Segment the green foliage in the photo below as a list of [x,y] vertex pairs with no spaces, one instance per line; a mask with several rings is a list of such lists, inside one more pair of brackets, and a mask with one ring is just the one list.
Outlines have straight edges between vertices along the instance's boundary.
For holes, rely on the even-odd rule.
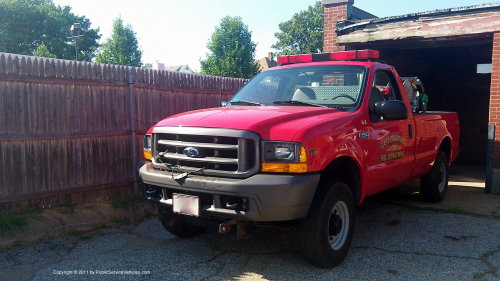
[[27,214],[23,213],[15,214],[17,213],[8,213],[1,211],[0,212],[0,234],[11,234],[16,230],[22,230],[27,224],[27,218],[28,218]]
[[[85,24],[90,22],[85,16],[76,16],[71,11],[71,7],[67,6],[62,7],[53,3],[52,0],[0,0],[0,51],[17,54],[32,55],[40,48],[42,44],[46,46],[48,53],[52,54],[61,59],[75,59],[75,44],[74,39],[68,39],[65,34],[61,31],[62,27],[78,23]],[[90,29],[84,34],[86,36],[78,38],[79,60],[90,61],[95,55],[101,35],[98,34],[99,28],[95,29]]]
[[42,42],[38,47],[33,54],[35,56],[50,58],[57,58],[57,56],[51,53],[50,52],[45,44]]
[[70,214],[74,213],[74,210],[76,206],[75,204],[69,201],[67,201],[58,206],[59,212],[62,214]]
[[239,78],[250,78],[259,72],[259,66],[255,59],[256,43],[251,41],[251,33],[248,29],[248,26],[243,23],[241,17],[231,17],[227,16],[220,21],[220,26],[216,27],[207,46],[211,53],[207,55],[207,60],[200,60],[202,74]]
[[151,63],[144,63],[143,67],[146,68],[152,68],[153,66],[153,64]]
[[68,235],[69,235],[77,238],[78,240],[83,241],[91,240],[93,237],[92,235],[88,234],[81,234],[81,232],[76,230],[73,230],[68,233]]
[[118,209],[125,209],[132,208],[130,209],[135,210],[137,209],[142,205],[148,202],[144,197],[142,194],[133,193],[128,195],[122,196],[116,196],[111,199],[110,202],[113,208]]
[[106,39],[106,41],[102,46],[101,53],[96,57],[96,62],[122,65],[135,66],[139,67],[142,66],[141,58],[142,56],[142,52],[139,48],[137,37],[130,24],[124,26],[123,21],[120,17],[113,20],[113,32],[110,38]]
[[309,6],[307,10],[294,14],[291,20],[279,24],[280,32],[275,33],[275,37],[279,40],[271,47],[279,50],[278,55],[287,55],[313,53],[319,53],[323,52],[323,38],[324,16],[324,8],[319,0],[314,6]]

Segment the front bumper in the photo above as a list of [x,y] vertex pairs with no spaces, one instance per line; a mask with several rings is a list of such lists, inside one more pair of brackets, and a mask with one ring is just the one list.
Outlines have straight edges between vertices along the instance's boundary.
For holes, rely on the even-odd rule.
[[[177,193],[199,196],[205,200],[200,200],[200,217],[215,217],[241,220],[262,221],[284,221],[302,218],[306,216],[315,193],[320,176],[318,173],[310,174],[292,175],[258,174],[245,179],[237,179],[190,175],[180,180],[174,180],[171,172],[155,170],[150,162],[138,169],[141,180],[141,188],[146,198],[160,206],[172,209],[172,200],[168,194]],[[245,198],[247,203],[245,210],[234,210],[226,208],[221,202],[228,197]],[[150,196],[152,190],[159,190],[155,196]]]

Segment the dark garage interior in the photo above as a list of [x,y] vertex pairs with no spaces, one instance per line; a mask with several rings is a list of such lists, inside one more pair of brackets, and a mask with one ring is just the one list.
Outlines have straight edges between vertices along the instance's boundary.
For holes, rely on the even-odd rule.
[[485,165],[487,153],[487,138],[488,128],[491,73],[477,73],[477,65],[491,63],[491,58],[493,41],[492,36],[482,34],[476,38],[467,37],[436,41],[432,40],[407,40],[407,42],[394,42],[386,43],[382,42],[366,43],[360,46],[350,45],[348,49],[375,49],[380,51],[381,61],[393,65],[401,76],[416,76],[421,79],[429,98],[428,111],[453,111],[458,113],[461,122],[460,145],[460,152],[456,163],[464,163],[478,165]]

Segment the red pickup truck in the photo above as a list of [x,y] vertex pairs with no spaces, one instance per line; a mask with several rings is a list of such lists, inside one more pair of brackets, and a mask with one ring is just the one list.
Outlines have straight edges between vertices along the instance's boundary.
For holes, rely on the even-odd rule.
[[352,240],[355,221],[354,206],[363,202],[364,198],[411,180],[420,178],[422,196],[426,201],[439,202],[445,197],[448,184],[448,167],[458,154],[459,121],[456,113],[425,111],[424,95],[417,79],[401,80],[393,67],[377,62],[378,50],[355,51],[278,57],[279,66],[262,72],[250,81],[222,107],[188,112],[166,118],[151,128],[145,137],[144,154],[148,160],[139,170],[141,186],[145,197],[159,206],[159,218],[169,232],[181,237],[199,234],[211,223],[218,223],[221,234],[235,228],[236,239],[245,238],[254,227],[299,227],[301,248],[307,261],[320,267],[334,267],[346,257]]

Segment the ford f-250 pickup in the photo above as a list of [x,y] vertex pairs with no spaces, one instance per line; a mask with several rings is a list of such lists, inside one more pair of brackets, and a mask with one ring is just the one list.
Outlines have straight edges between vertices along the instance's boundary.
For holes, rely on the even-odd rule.
[[457,157],[458,149],[459,123],[456,113],[440,112],[425,112],[425,99],[415,96],[425,97],[418,79],[401,80],[393,67],[376,61],[380,55],[375,49],[334,53],[285,56],[278,58],[279,66],[262,72],[251,80],[222,107],[182,113],[164,119],[151,128],[145,137],[144,154],[148,160],[139,170],[141,186],[145,197],[158,205],[160,222],[170,232],[183,238],[204,232],[208,222],[217,222],[221,233],[235,229],[236,238],[245,238],[255,226],[299,226],[301,250],[307,261],[321,267],[333,267],[341,263],[347,254],[353,237],[355,205],[363,203],[364,198],[411,180],[420,178],[422,196],[426,201],[440,202],[447,192],[449,164]]

